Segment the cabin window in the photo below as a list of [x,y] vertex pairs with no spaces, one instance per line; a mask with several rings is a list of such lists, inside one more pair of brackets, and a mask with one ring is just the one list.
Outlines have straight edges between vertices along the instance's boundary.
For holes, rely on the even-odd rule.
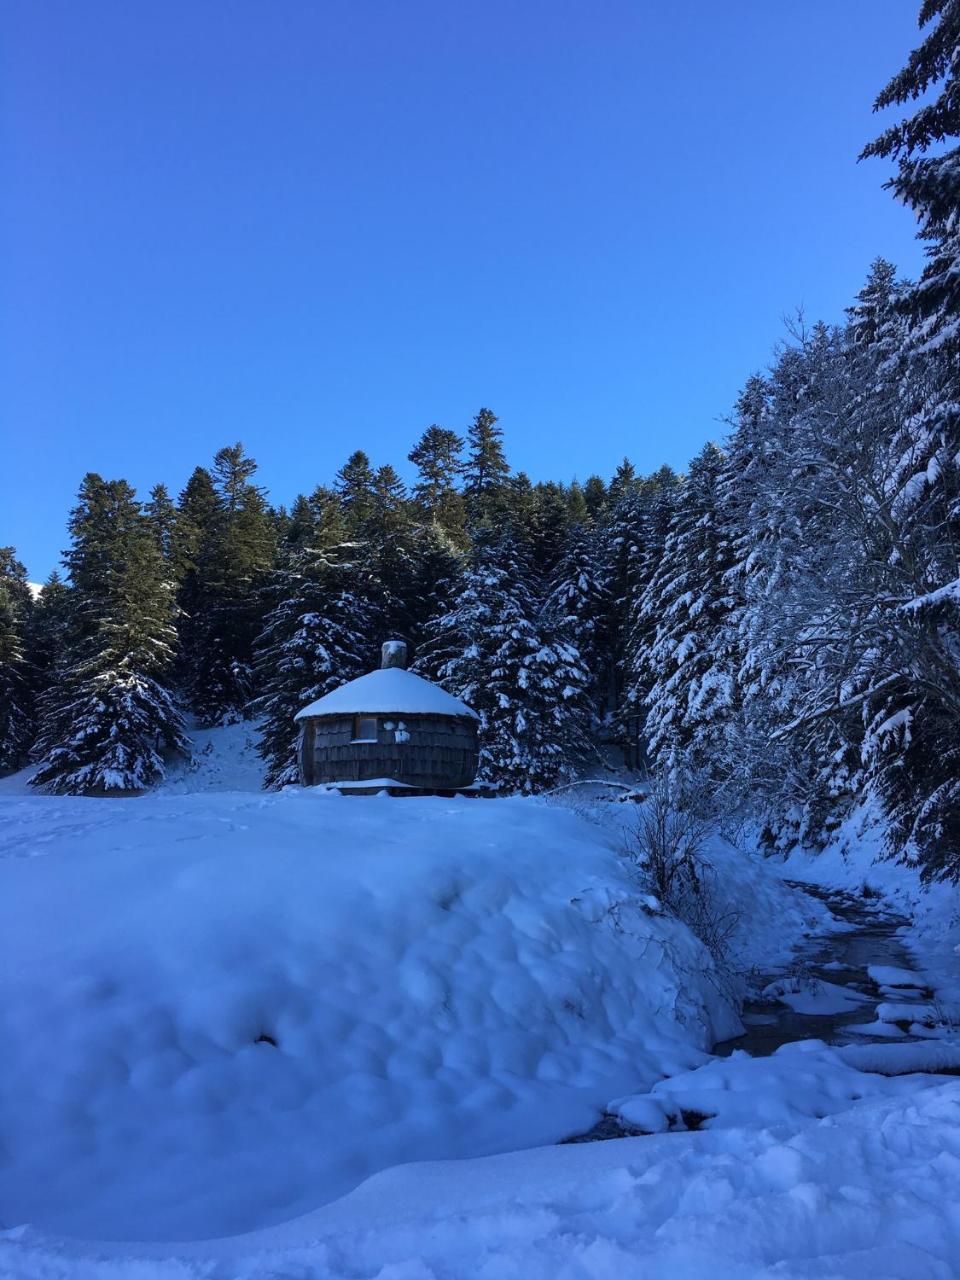
[[376,717],[358,715],[354,717],[353,736],[353,742],[376,742],[378,737],[378,723]]

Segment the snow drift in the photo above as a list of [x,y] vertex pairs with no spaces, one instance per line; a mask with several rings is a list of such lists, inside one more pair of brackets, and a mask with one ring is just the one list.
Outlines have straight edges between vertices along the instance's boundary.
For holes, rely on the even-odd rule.
[[[698,1065],[711,1042],[740,1030],[706,953],[683,925],[641,909],[633,873],[601,830],[564,810],[532,800],[353,799],[292,790],[274,796],[216,793],[108,801],[10,797],[0,801],[0,967],[6,976],[0,1018],[5,1061],[0,1086],[3,1152],[0,1179],[3,1227],[28,1221],[61,1234],[118,1239],[186,1239],[235,1233],[281,1222],[341,1195],[380,1169],[406,1161],[479,1155],[547,1143],[591,1125],[609,1098],[650,1088],[662,1075]],[[754,863],[739,883],[760,894],[764,924],[789,942],[804,924],[794,896]]]

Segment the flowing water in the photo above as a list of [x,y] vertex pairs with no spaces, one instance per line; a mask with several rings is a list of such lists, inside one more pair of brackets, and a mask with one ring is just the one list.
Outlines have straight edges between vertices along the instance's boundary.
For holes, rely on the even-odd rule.
[[[819,1039],[831,1044],[866,1043],[919,1038],[909,1034],[909,1025],[891,1025],[889,1036],[877,1035],[866,1038],[847,1029],[874,1021],[876,1006],[882,1001],[925,1007],[931,995],[918,975],[906,986],[907,978],[898,979],[898,986],[881,988],[869,977],[868,966],[885,966],[911,972],[913,963],[897,932],[907,922],[872,899],[797,884],[793,885],[824,902],[841,926],[843,930],[813,937],[796,955],[790,971],[803,983],[827,982],[849,988],[868,999],[841,1012],[802,1014],[782,1004],[748,1000],[741,1015],[746,1029],[742,1035],[715,1045],[713,1052],[723,1057],[740,1048],[756,1056],[768,1056],[786,1043],[806,1039]],[[759,989],[785,975],[782,969],[760,980]]]
[[[825,903],[836,921],[835,930],[811,937],[795,954],[789,968],[756,977],[752,986],[759,992],[772,983],[786,979],[800,989],[815,994],[822,983],[849,989],[863,998],[838,1012],[800,1013],[775,999],[750,999],[742,1010],[744,1034],[715,1045],[712,1052],[721,1057],[741,1049],[757,1057],[769,1056],[785,1044],[814,1038],[833,1045],[902,1042],[924,1038],[910,1031],[914,1023],[905,1009],[897,1009],[898,1021],[889,1024],[877,1023],[877,1006],[883,1002],[916,1008],[918,1022],[929,1014],[931,993],[913,971],[911,958],[897,933],[907,922],[875,900],[801,884],[792,885]],[[601,1141],[640,1132],[626,1127],[615,1115],[606,1114],[591,1130],[564,1140],[568,1142]],[[889,985],[878,985],[867,970],[874,965],[900,972],[886,976]],[[873,1024],[869,1036],[850,1028]]]

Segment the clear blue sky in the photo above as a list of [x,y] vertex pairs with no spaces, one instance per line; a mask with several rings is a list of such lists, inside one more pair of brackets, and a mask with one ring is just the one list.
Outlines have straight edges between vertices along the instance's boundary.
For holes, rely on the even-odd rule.
[[431,421],[461,430],[482,403],[500,414],[511,463],[537,479],[609,474],[625,453],[644,471],[668,462],[679,468],[712,435],[748,374],[765,363],[787,312],[801,304],[810,318],[838,319],[879,252],[913,275],[921,261],[910,218],[881,188],[885,167],[855,157],[876,128],[870,101],[917,40],[915,0],[483,0],[5,0],[0,21],[3,449],[0,453],[0,543],[13,542],[37,580],[53,568],[66,541],[65,518],[85,470],[128,479],[142,491],[161,478],[174,490],[222,444],[243,439],[276,503],[327,479],[355,447],[410,474],[405,454]]

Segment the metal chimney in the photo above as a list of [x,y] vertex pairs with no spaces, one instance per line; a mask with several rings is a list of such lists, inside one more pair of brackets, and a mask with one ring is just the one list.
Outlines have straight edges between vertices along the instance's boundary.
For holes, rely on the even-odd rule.
[[391,639],[382,644],[381,669],[396,668],[406,669],[407,664],[407,645],[405,641],[397,639]]

